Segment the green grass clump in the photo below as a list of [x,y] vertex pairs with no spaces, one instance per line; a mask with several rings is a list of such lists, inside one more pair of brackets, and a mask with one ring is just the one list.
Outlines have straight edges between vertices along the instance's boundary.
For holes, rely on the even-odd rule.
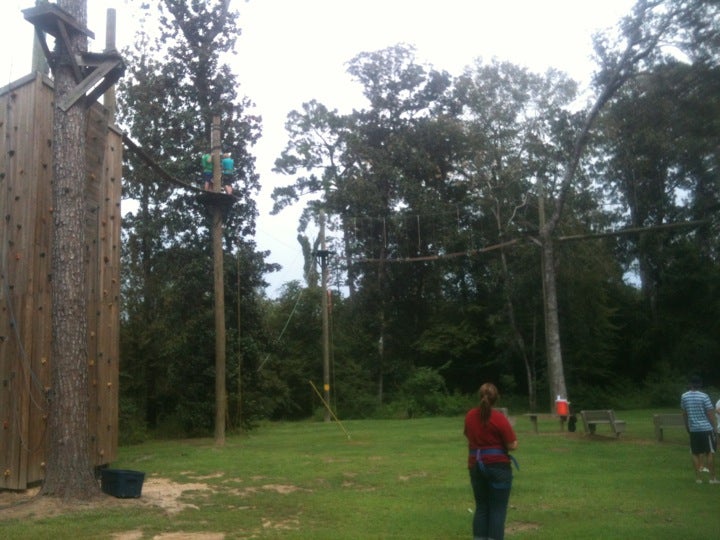
[[[186,506],[172,513],[139,500],[121,500],[49,517],[0,520],[0,537],[18,539],[92,539],[134,532],[133,538],[150,539],[165,533],[220,533],[227,539],[260,538],[317,539],[463,539],[471,537],[472,497],[465,461],[467,452],[460,417],[407,420],[361,420],[342,423],[352,437],[348,439],[335,423],[277,423],[264,425],[249,434],[228,437],[225,447],[216,448],[212,440],[156,441],[120,449],[120,458],[112,467],[146,472],[146,486],[160,480],[195,486],[177,499]],[[507,538],[550,539],[623,539],[638,538],[699,540],[716,537],[720,524],[718,505],[720,486],[694,483],[685,431],[667,430],[664,443],[654,441],[651,410],[617,412],[627,423],[627,432],[618,439],[600,426],[596,435],[560,432],[556,422],[540,420],[540,434],[532,434],[530,422],[519,414],[514,421],[521,447],[516,454],[522,470],[516,472],[507,524]]]

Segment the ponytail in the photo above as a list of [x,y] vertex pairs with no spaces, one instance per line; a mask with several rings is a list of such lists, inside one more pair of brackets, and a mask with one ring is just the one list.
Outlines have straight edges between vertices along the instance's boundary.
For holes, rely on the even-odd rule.
[[480,406],[480,415],[483,423],[488,423],[491,413],[491,409],[499,397],[498,389],[491,383],[485,383],[479,388]]

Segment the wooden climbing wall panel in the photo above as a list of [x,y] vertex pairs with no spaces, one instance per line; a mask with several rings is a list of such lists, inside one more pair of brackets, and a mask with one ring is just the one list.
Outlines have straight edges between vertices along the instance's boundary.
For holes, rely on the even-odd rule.
[[[0,90],[0,441],[0,489],[25,489],[28,485],[42,480],[47,440],[46,425],[49,404],[45,396],[51,385],[51,250],[52,204],[51,200],[53,92],[51,80],[37,73],[22,79]],[[87,263],[88,362],[90,386],[90,408],[89,431],[96,465],[108,464],[116,457],[118,433],[120,212],[122,146],[120,133],[108,125],[106,111],[96,103],[90,110],[87,132],[86,224]]]

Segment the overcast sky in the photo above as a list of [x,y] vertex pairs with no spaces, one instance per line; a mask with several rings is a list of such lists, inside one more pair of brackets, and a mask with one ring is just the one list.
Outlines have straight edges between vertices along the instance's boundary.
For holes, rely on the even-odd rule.
[[[539,72],[551,67],[565,71],[585,83],[593,70],[590,62],[592,33],[612,25],[631,10],[634,0],[249,0],[233,0],[232,7],[240,12],[239,26],[242,30],[234,63],[235,71],[242,86],[240,92],[256,103],[256,113],[263,116],[263,138],[254,149],[262,188],[258,203],[261,214],[257,226],[257,242],[260,249],[273,251],[269,261],[283,264],[283,271],[267,278],[271,284],[267,294],[274,296],[282,284],[291,279],[301,279],[303,262],[300,248],[295,239],[299,208],[284,210],[280,216],[270,216],[270,194],[275,186],[292,183],[292,178],[275,175],[270,170],[286,143],[284,124],[287,113],[313,98],[344,113],[364,105],[361,90],[346,73],[346,62],[361,52],[379,50],[402,42],[416,46],[419,60],[458,76],[475,58],[508,60]],[[33,6],[35,0],[1,0],[0,9],[0,87],[30,72],[33,27],[22,18],[21,10]],[[105,14],[107,8],[116,8],[118,15],[118,48],[132,45],[135,30],[132,3],[127,0],[88,0],[88,26],[97,38],[89,45],[92,51],[102,51],[105,41]]]

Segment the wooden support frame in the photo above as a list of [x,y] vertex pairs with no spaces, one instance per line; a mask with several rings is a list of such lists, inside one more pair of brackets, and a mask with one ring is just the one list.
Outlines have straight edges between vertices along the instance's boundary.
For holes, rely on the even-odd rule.
[[[120,55],[114,51],[103,53],[84,53],[80,55],[71,56],[71,68],[77,84],[59,106],[65,112],[84,97],[92,103],[96,100],[118,81],[125,71],[125,64]],[[38,41],[47,59],[50,66],[54,68],[57,58],[50,50],[47,44],[46,35],[50,34],[62,43],[64,49],[70,51],[70,32],[81,33],[94,40],[94,33],[78,23],[74,17],[53,3],[23,10],[23,14],[26,20],[34,25]]]
[[[76,59],[76,65],[86,68],[90,67],[89,74],[76,85],[66,98],[59,106],[63,111],[66,111],[82,98],[86,97],[91,103],[97,100],[105,91],[116,83],[124,73],[125,66],[121,57],[116,54],[105,54],[101,55],[92,53],[82,55],[79,60]],[[102,58],[102,60],[94,66],[87,58]]]
[[[61,41],[66,50],[70,50],[69,35],[69,30],[77,33],[81,33],[92,39],[96,38],[94,33],[84,26],[80,25],[73,16],[56,5],[50,3],[23,10],[24,18],[34,26],[40,44],[49,64],[53,66],[56,60],[55,56],[49,49],[46,39],[46,33]],[[74,60],[72,67],[77,83],[82,80],[80,68]]]

